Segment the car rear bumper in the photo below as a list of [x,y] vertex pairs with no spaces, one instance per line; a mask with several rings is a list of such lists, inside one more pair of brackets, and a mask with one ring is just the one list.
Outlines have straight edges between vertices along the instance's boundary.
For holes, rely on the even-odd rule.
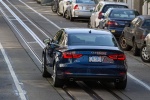
[[66,67],[62,66],[64,67],[58,67],[57,72],[57,74],[58,78],[66,80],[78,80],[82,81],[86,80],[91,81],[103,80],[110,81],[118,81],[116,80],[120,81],[124,80],[125,76],[126,76],[127,70],[125,66],[121,66],[124,68],[119,69],[121,68],[115,68],[115,66],[110,66],[113,68],[109,68],[107,65],[108,68],[102,68],[101,66],[101,68],[93,66],[90,67],[92,68],[84,66],[72,67],[68,66]]
[[108,81],[106,82],[110,81],[108,82],[114,82],[123,81],[125,79],[126,75],[127,74],[123,75],[81,75],[71,74],[73,75],[69,74],[58,74],[58,78],[61,79],[65,80],[69,81],[67,80],[72,81]]
[[115,28],[109,28],[108,30],[117,38],[119,38],[121,36],[123,29],[124,28],[113,29]]
[[77,10],[79,11],[74,11],[74,15],[71,17],[79,18],[77,17],[82,18],[90,18],[91,16],[91,12],[89,11],[85,11]]

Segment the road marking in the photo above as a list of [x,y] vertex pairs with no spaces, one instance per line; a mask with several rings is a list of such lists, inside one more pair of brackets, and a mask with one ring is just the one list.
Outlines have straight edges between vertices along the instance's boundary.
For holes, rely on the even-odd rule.
[[9,69],[10,73],[12,77],[16,87],[20,96],[21,100],[27,100],[25,96],[25,92],[24,91],[21,87],[19,80],[18,80],[16,75],[11,64],[5,51],[3,48],[2,44],[0,42],[0,48],[3,56],[6,62]]
[[31,36],[37,41],[39,45],[43,48],[45,47],[45,45],[38,37],[25,23],[10,9],[3,1],[3,0],[1,2],[5,7],[16,19],[26,30],[29,34],[30,33]]
[[27,17],[18,9],[17,10],[17,6],[16,8],[12,3],[7,0],[7,2],[11,5],[23,16],[34,26],[43,34],[48,38],[51,38],[42,30],[35,24]]
[[36,13],[47,21],[56,27],[56,28],[61,29],[59,26],[47,18],[40,13],[39,13],[31,7],[29,6],[21,0],[18,0],[30,9]]
[[127,73],[128,76],[140,84],[148,90],[150,91],[150,86],[138,79],[129,73]]
[[19,30],[17,28],[12,22],[11,19],[10,21],[8,17],[0,7],[0,10],[6,19],[14,29],[16,32],[20,37],[28,48],[29,48],[32,53],[40,63],[41,64],[42,64],[41,60],[40,60],[38,55],[36,54],[35,53],[31,46],[29,45],[28,45],[27,41],[23,36]]

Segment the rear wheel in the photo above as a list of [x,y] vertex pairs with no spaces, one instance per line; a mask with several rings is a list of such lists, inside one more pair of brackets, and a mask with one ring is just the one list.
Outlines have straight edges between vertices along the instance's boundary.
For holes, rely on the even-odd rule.
[[46,65],[47,65],[46,56],[44,53],[42,56],[42,76],[45,77],[50,77],[50,75],[47,70]]
[[133,55],[135,56],[139,56],[140,54],[140,48],[139,50],[135,41],[133,43]]
[[146,45],[143,45],[140,52],[141,52],[140,56],[142,60],[142,61],[146,62],[150,62],[150,56],[148,55]]
[[70,14],[70,21],[74,21],[74,17],[73,19],[71,12]]
[[37,3],[39,4],[42,3],[38,0],[37,1]]
[[57,10],[54,4],[53,6],[52,4],[51,9],[55,14],[57,11]]
[[87,25],[88,28],[91,28],[91,24],[90,19]]
[[64,81],[63,80],[58,78],[57,73],[57,67],[56,62],[54,65],[52,78],[53,80],[53,86],[56,87],[62,87],[64,85]]
[[125,79],[125,80],[119,82],[115,82],[115,88],[118,89],[124,90],[126,88],[127,82],[127,75]]
[[59,10],[59,7],[57,10],[57,15],[61,16],[62,15]]
[[126,43],[126,38],[125,40],[124,34],[122,34],[119,39],[119,43],[122,49],[128,51],[132,49],[132,47]]

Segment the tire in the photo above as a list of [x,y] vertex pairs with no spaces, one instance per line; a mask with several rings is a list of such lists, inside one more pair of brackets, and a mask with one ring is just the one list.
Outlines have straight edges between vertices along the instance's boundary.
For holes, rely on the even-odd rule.
[[127,75],[125,79],[125,80],[119,82],[115,82],[115,88],[118,89],[124,90],[126,88],[127,82]]
[[67,9],[64,14],[65,18],[68,19],[69,19],[69,14],[68,16]]
[[55,5],[52,5],[51,8],[52,12],[56,13],[57,12],[57,8],[56,10]]
[[91,28],[91,26],[90,19],[87,25],[88,28]]
[[64,13],[64,7],[63,9],[63,18],[66,18],[66,14],[65,16],[66,10]]
[[119,42],[120,46],[123,50],[130,51],[132,48],[130,45],[126,44],[126,40],[124,36],[124,34],[122,34],[119,39]]
[[70,14],[70,21],[74,21],[74,17],[73,19],[71,12]]
[[40,4],[41,4],[41,2],[37,0],[37,3]]
[[55,63],[54,65],[52,79],[53,79],[53,83],[52,83],[54,87],[62,87],[64,85],[64,81],[63,80],[58,78],[57,73],[57,64]]
[[146,49],[146,45],[144,45],[141,47],[140,56],[142,60],[142,61],[146,62],[150,62],[150,57],[147,52]]
[[42,76],[46,78],[46,77],[50,77],[50,75],[47,70],[46,66],[47,62],[46,59],[46,55],[44,53],[42,56]]
[[59,12],[59,7],[57,10],[57,15],[59,16],[63,15]]
[[133,55],[135,56],[139,56],[140,54],[140,48],[139,50],[135,41],[133,43]]

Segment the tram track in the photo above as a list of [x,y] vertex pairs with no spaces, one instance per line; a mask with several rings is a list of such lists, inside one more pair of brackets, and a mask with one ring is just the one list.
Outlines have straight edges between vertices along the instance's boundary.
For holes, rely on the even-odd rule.
[[[77,83],[80,88],[79,90],[81,89],[85,91],[85,93],[86,93],[94,100],[104,100],[101,96],[100,97],[98,93],[97,93],[91,88],[84,83],[82,82],[77,82]],[[44,28],[42,28],[39,24],[38,27],[36,22],[34,22],[34,20],[32,18],[26,15],[24,15],[25,13],[24,14],[22,13],[27,20],[35,27],[37,28],[37,30],[41,32],[41,34],[42,32],[44,37],[45,36],[49,38],[48,34],[47,36],[46,33],[43,31],[47,31],[42,29]],[[36,58],[37,58],[40,63],[42,63],[41,60],[41,59],[38,55],[30,45],[28,41],[22,36],[20,35],[27,46],[31,51]],[[124,99],[114,92],[103,85],[102,84],[98,84],[104,86],[105,90],[111,94],[118,100],[124,100]],[[73,95],[69,90],[67,86],[66,86],[62,88],[66,93],[72,100],[77,100],[76,96]],[[3,14],[4,16],[5,14],[5,19],[8,20],[8,21],[12,26],[17,33],[18,31],[18,34],[21,33],[15,26],[11,21],[12,20],[9,20],[6,14],[1,10],[1,11]],[[123,94],[125,96],[130,100],[131,100],[130,98]],[[18,12],[22,12],[20,11],[16,9]],[[14,8],[16,7],[12,5]],[[8,0],[7,1],[9,4]],[[40,41],[39,43],[41,43]],[[31,56],[30,54],[29,56]]]

